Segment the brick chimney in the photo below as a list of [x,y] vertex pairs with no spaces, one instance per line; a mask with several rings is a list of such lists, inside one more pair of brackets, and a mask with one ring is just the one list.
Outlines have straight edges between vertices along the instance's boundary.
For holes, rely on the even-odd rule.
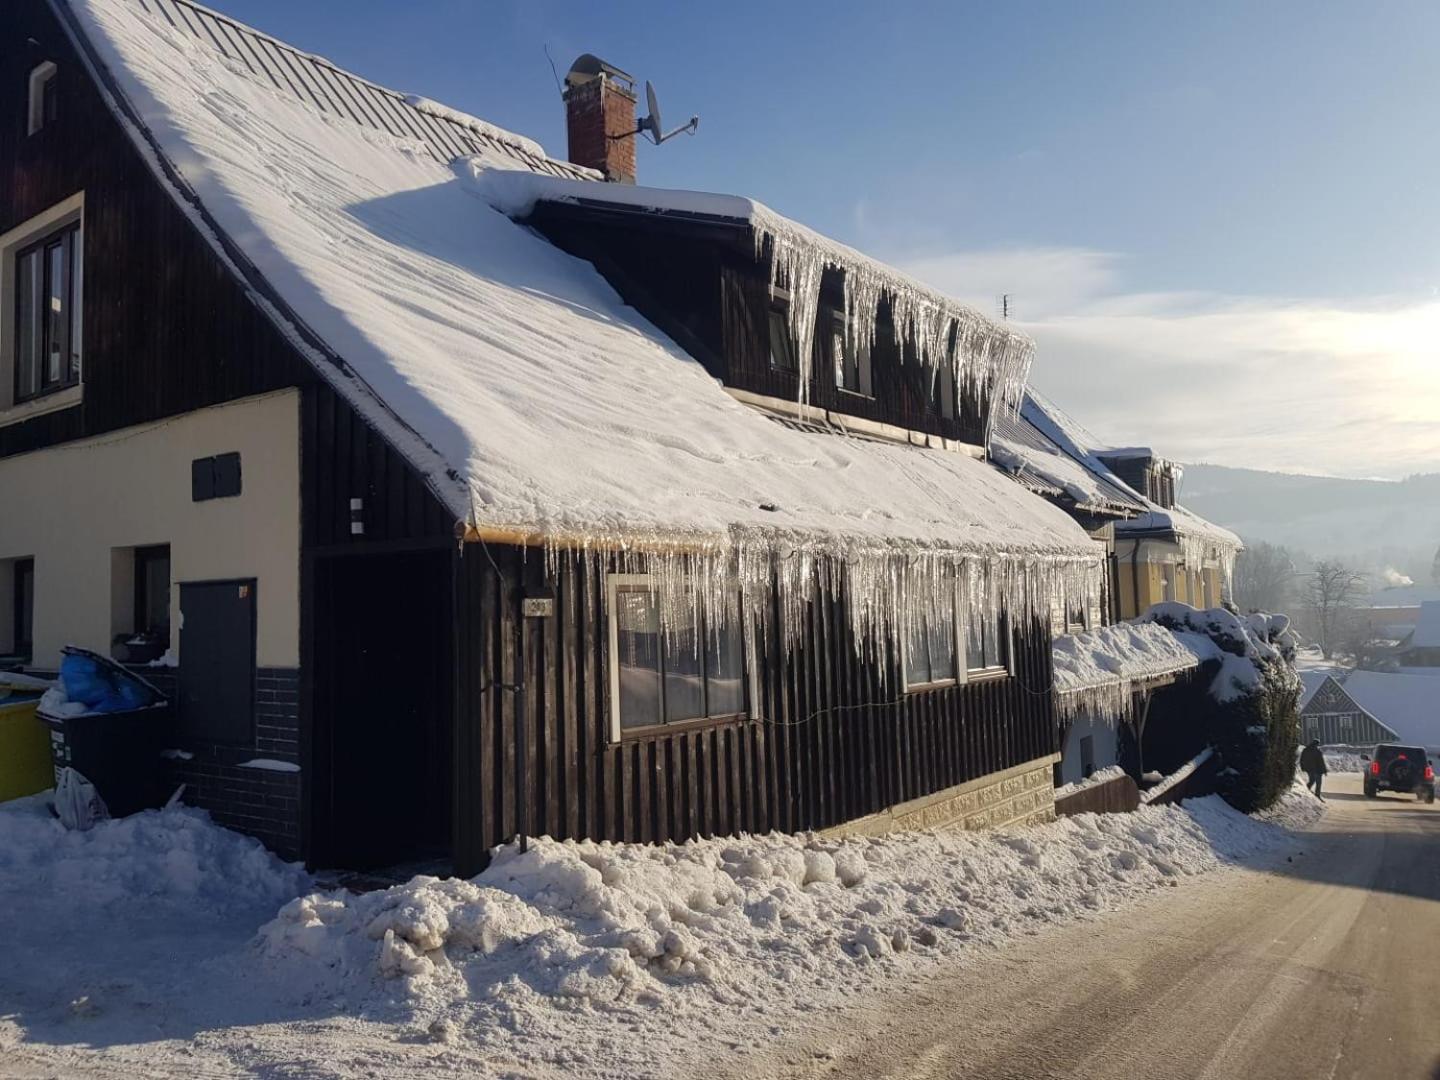
[[634,184],[636,179],[636,97],[633,77],[590,54],[584,54],[576,60],[566,77],[563,95],[566,109],[569,160],[573,163],[599,170],[611,182]]

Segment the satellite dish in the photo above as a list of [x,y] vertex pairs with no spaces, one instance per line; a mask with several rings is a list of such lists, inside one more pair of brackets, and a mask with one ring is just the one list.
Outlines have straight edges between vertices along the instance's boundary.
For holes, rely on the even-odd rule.
[[698,127],[699,116],[692,116],[688,122],[669,132],[663,132],[660,108],[653,84],[647,79],[645,86],[649,115],[638,122],[636,133],[648,133],[653,143],[659,145],[682,132],[693,135]]

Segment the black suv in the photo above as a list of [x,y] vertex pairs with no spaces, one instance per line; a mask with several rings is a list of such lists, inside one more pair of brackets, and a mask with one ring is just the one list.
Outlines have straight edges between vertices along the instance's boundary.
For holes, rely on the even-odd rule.
[[1373,757],[1367,758],[1369,765],[1364,778],[1364,795],[1372,799],[1382,790],[1412,793],[1429,804],[1435,801],[1434,771],[1423,748],[1391,744],[1377,745]]

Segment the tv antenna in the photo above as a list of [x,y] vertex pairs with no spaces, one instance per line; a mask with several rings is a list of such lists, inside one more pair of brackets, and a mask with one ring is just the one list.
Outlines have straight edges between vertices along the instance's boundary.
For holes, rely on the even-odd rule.
[[658,100],[653,84],[647,79],[645,86],[647,105],[650,114],[639,120],[635,131],[629,134],[648,133],[653,143],[658,146],[682,132],[691,135],[695,134],[699,121],[698,115],[692,117],[685,123],[668,132],[664,132]]
[[1012,294],[1006,293],[999,296],[997,305],[1002,319],[1007,320],[1010,318],[1012,310],[1011,298]]

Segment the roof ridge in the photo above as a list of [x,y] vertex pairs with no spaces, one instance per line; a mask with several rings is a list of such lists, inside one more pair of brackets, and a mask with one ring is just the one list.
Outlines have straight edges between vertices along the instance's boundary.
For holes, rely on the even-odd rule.
[[[222,41],[205,22],[207,18],[228,28],[231,34],[256,39],[289,56],[325,69],[332,77],[348,81],[384,97],[392,107],[423,115],[411,134],[429,144],[433,154],[444,163],[476,152],[473,140],[489,140],[548,169],[543,170],[577,179],[592,179],[592,171],[551,156],[538,141],[477,117],[486,130],[464,122],[465,111],[436,102],[440,109],[424,109],[415,104],[422,96],[385,86],[340,65],[322,55],[308,51],[196,0],[131,0],[149,15],[158,15],[175,28],[213,47],[230,60],[232,50],[239,54],[239,59],[256,74],[254,63],[231,42]],[[284,84],[271,72],[260,54],[251,49],[265,76],[283,90],[287,82],[295,96],[304,103],[310,98],[324,110],[315,89],[306,84],[303,78],[280,69]],[[362,97],[357,105],[337,95],[333,104],[363,125],[396,134],[378,111],[372,118]],[[451,138],[437,139],[427,121],[442,125]],[[166,7],[176,9],[185,25],[178,24]],[[330,88],[320,85],[321,96]],[[191,19],[184,18],[186,9],[191,13]]]

